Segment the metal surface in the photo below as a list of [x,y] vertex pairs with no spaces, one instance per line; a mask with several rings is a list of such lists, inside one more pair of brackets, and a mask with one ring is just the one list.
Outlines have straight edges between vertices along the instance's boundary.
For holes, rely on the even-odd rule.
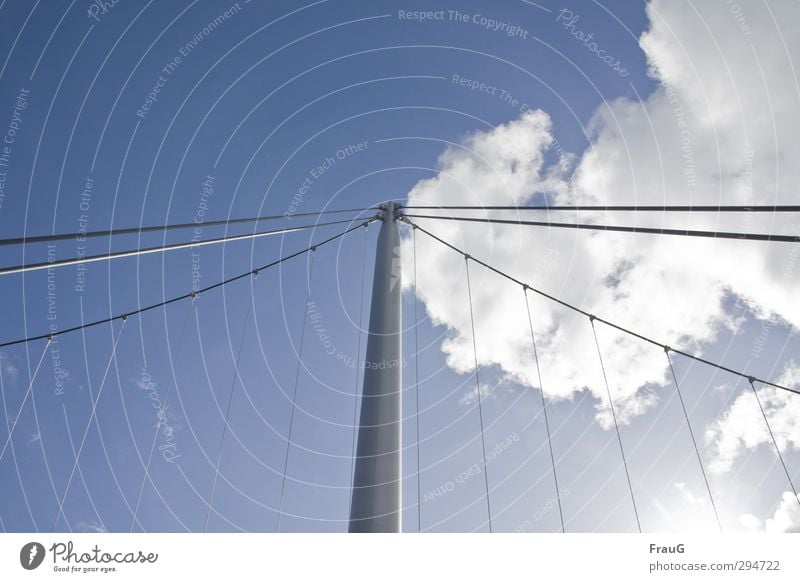
[[376,255],[362,396],[349,528],[349,532],[399,532],[401,528],[401,401],[402,377],[401,326],[402,311],[401,294],[400,239],[395,219],[396,205],[388,202],[385,206],[383,223],[379,234]]

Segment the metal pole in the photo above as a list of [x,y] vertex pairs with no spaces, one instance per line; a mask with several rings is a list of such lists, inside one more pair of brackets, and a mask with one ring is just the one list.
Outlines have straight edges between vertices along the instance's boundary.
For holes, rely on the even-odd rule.
[[395,216],[398,206],[393,203],[382,205],[383,223],[378,236],[363,387],[349,526],[349,532],[399,532],[401,528],[401,397],[402,381],[400,241]]

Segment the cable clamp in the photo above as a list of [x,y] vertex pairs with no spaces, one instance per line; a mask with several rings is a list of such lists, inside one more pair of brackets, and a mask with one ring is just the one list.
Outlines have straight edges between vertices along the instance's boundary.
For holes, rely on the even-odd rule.
[[522,283],[523,290],[526,292],[530,289],[530,286],[528,284],[524,283]]
[[752,385],[754,385],[755,380],[756,381],[755,377],[751,376],[748,376],[747,378],[749,383]]
[[312,252],[315,252],[317,248],[317,246],[316,245],[312,245],[310,248],[311,253]]
[[254,277],[258,277],[259,273],[260,273],[260,269],[255,269],[251,272]]
[[667,345],[664,345],[663,347],[665,352],[668,353],[671,351],[671,347]]
[[590,322],[594,323],[593,322],[596,320],[596,316],[592,314],[590,314],[588,315]]
[[53,340],[54,336],[52,332],[51,332],[47,334],[47,338],[48,342],[51,342]]
[[469,254],[465,253],[464,252],[464,257],[465,261],[467,261],[471,259],[471,256]]
[[124,323],[127,320],[128,316],[127,314],[123,314],[121,315],[121,319]]

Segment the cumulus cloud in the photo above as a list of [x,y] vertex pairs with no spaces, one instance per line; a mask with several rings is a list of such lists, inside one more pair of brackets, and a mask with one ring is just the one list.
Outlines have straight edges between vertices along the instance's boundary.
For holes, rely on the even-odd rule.
[[[755,397],[751,391],[745,391],[740,394],[717,421],[713,423],[707,428],[705,438],[709,446],[708,454],[712,457],[708,469],[717,474],[728,472],[741,455],[766,444],[772,451],[774,446]],[[779,448],[783,452],[791,448],[800,450],[800,397],[794,394],[768,387],[762,387],[757,390],[761,404],[767,417]],[[777,382],[788,387],[800,388],[800,366],[791,360]]]
[[[656,0],[646,6],[650,24],[640,43],[658,86],[645,100],[619,99],[599,106],[586,131],[591,145],[576,158],[554,149],[554,129],[546,111],[532,111],[490,130],[477,132],[445,150],[438,162],[438,176],[418,182],[408,195],[409,205],[525,205],[545,194],[554,203],[668,203],[771,204],[793,201],[800,186],[800,143],[800,118],[797,114],[798,86],[793,77],[792,61],[800,55],[800,28],[784,25],[800,18],[800,6],[789,3],[747,6],[748,38],[742,39],[742,31],[724,3],[692,3]],[[570,303],[669,344],[701,351],[725,328],[735,329],[738,323],[725,306],[732,295],[748,306],[756,317],[781,325],[800,327],[800,250],[788,245],[487,225],[417,219],[419,224],[479,258]],[[552,397],[567,398],[587,389],[597,397],[598,419],[608,427],[610,416],[592,332],[587,318],[541,299],[531,299],[545,391]],[[538,386],[522,289],[471,263],[470,268],[479,364],[498,366],[509,378],[529,386]],[[442,345],[449,366],[464,374],[474,368],[464,259],[420,233],[416,239],[419,280],[416,290],[433,322],[448,327],[449,333]],[[660,386],[668,380],[664,352],[599,325],[597,331],[619,418],[623,423],[657,404]],[[799,227],[774,217],[698,215],[666,216],[634,216],[637,225],[796,233]],[[603,216],[610,223],[628,222],[630,216]],[[581,215],[583,220],[598,221],[602,217]],[[547,164],[557,152],[561,159]],[[785,402],[769,401],[775,408]]]
[[793,493],[789,492],[785,492],[782,497],[781,501],[772,518],[766,520],[765,529],[767,533],[800,533],[800,507]]
[[792,492],[784,492],[774,514],[763,523],[756,517],[751,514],[744,514],[739,517],[739,522],[745,531],[759,532],[764,531],[768,533],[800,533],[800,506]]

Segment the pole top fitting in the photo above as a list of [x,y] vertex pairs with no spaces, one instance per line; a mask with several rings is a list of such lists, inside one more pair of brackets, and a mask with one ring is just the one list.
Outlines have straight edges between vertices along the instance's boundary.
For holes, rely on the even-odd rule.
[[379,210],[376,216],[376,220],[386,221],[387,216],[389,207],[388,203],[381,203],[378,207]]

